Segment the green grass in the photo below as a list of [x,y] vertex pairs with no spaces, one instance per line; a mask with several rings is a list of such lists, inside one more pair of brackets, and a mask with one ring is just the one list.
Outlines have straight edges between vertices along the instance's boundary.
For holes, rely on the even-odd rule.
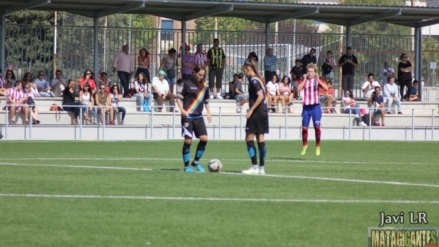
[[[379,225],[379,212],[394,214],[422,211],[427,212],[428,226],[410,225],[407,216],[404,226],[417,227],[439,227],[439,166],[437,162],[438,142],[389,142],[323,141],[322,156],[316,157],[311,142],[307,156],[300,157],[301,142],[267,141],[266,174],[279,176],[246,176],[235,173],[250,166],[244,142],[210,141],[202,161],[204,166],[210,158],[220,158],[227,173],[186,174],[182,172],[181,152],[182,142],[169,141],[165,142],[1,142],[2,157],[0,164],[0,246],[218,246],[367,246],[367,228]],[[292,201],[269,201],[269,199],[337,200],[340,202]],[[102,196],[100,198],[44,197],[40,195]],[[402,200],[433,201],[437,203],[419,202],[404,204]],[[360,200],[364,202],[349,203],[344,200]],[[401,182],[398,184],[385,184],[386,181]],[[193,156],[197,142],[193,142],[192,151]],[[267,199],[263,200],[245,201],[241,199]],[[208,198],[219,200],[201,200]]]

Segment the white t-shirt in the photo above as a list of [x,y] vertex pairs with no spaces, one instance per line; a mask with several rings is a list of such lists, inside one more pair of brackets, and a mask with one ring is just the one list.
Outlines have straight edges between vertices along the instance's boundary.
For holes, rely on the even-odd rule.
[[362,88],[363,89],[368,88],[368,90],[364,94],[364,98],[367,99],[370,97],[373,92],[375,87],[380,85],[377,81],[373,81],[372,84],[372,86],[370,86],[370,82],[368,81],[367,81],[363,83]]
[[278,88],[279,88],[277,83],[272,83],[274,82],[270,81],[266,84],[266,86],[268,89],[268,93],[273,96],[277,96],[276,95]]
[[395,72],[393,68],[389,67],[389,68],[385,69],[387,68],[382,68],[381,71],[381,82],[383,86],[387,84],[387,76],[390,74],[394,74]]
[[166,79],[163,79],[163,81],[159,81],[161,80],[157,77],[155,77],[154,76],[152,85],[156,87],[160,92],[164,94],[168,91],[169,91],[169,85]]
[[144,84],[138,83],[140,82],[135,81],[134,84],[135,82],[135,89],[140,91],[140,92],[144,93],[146,89],[149,92],[151,92],[150,83]]
[[342,100],[343,108],[344,110],[348,109],[352,108],[351,107],[350,103],[347,103],[346,104],[345,100],[349,100],[347,101],[350,102],[351,100],[351,98],[349,97],[343,97]]

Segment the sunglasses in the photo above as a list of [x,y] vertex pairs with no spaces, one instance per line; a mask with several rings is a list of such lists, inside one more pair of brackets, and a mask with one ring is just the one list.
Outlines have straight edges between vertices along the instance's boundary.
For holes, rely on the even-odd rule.
[[56,74],[58,76],[62,74]]
[[44,76],[44,74],[39,74],[39,76]]

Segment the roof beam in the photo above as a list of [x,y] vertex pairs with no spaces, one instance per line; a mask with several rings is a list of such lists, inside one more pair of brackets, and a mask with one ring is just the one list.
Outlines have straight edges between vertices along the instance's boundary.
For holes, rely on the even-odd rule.
[[21,4],[14,5],[5,9],[3,13],[7,14],[22,10],[30,9],[43,5],[51,3],[51,0],[33,0],[35,1],[31,1]]
[[69,11],[69,13],[70,13],[83,16],[85,17],[94,18],[94,14],[91,12],[74,11],[73,11]]
[[349,21],[349,24],[352,25],[356,25],[372,21],[376,21],[381,20],[395,16],[397,16],[401,15],[401,9],[397,9],[399,10],[395,10],[383,12],[379,14],[362,18],[354,19]]
[[191,20],[203,17],[210,16],[222,13],[224,12],[233,11],[233,5],[229,5],[221,5],[211,9],[207,10],[203,10],[187,15],[186,17],[188,21]]
[[116,7],[103,10],[98,12],[96,16],[99,18],[100,17],[108,16],[111,15],[119,13],[122,13],[137,9],[146,7],[145,6],[145,1],[140,1],[142,2],[137,2],[132,4],[124,5],[120,7]]
[[319,13],[319,8],[306,8],[308,9],[304,9],[294,12],[291,13],[278,15],[268,19],[268,22],[271,23],[289,19],[296,19],[302,17],[311,15]]
[[439,18],[436,18],[431,20],[419,22],[420,27],[424,27],[432,25],[439,24]]
[[267,22],[267,19],[259,17],[241,17],[241,18],[252,21],[256,22],[265,23]]

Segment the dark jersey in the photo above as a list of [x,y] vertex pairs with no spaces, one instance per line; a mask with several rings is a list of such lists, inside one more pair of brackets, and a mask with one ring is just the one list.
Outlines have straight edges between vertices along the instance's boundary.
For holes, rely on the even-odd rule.
[[302,76],[302,67],[298,67],[294,66],[294,68],[293,66],[290,72],[291,73],[294,75],[294,78],[291,79],[296,80],[300,80]]
[[267,102],[265,88],[261,81],[257,78],[253,77],[250,80],[250,81],[248,89],[249,97],[249,103],[250,109],[256,101],[258,97],[258,95],[262,93],[264,97],[263,101],[255,108],[255,111],[267,111]]
[[[342,75],[354,75],[355,67],[353,64],[349,63],[345,63],[342,67]],[[358,60],[357,60],[356,56],[352,55],[349,55],[349,56],[345,54],[346,55],[341,56],[338,63],[340,64],[345,62],[345,61],[349,59],[356,64],[358,64]]]
[[204,104],[208,104],[210,96],[209,93],[209,89],[206,85],[202,90],[192,79],[183,81],[183,86],[182,91],[178,93],[177,97],[181,100],[183,104],[183,108],[187,111],[189,119],[198,118],[202,117],[202,113]]

